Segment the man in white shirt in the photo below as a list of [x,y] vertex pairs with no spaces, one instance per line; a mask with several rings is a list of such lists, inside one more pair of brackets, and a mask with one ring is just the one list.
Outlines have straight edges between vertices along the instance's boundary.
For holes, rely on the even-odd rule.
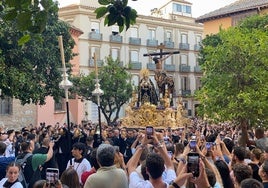
[[66,169],[70,167],[74,169],[77,172],[79,179],[80,184],[82,185],[81,177],[82,173],[83,173],[90,170],[91,168],[90,162],[85,158],[83,157],[85,152],[85,148],[86,148],[85,144],[80,142],[76,142],[78,143],[73,144],[72,149],[72,156],[75,157],[68,161],[67,167]]

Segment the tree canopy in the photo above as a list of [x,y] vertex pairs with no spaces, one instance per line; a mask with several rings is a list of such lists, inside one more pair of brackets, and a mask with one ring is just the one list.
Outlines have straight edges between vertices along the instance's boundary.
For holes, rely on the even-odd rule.
[[5,22],[12,23],[14,28],[20,31],[25,31],[24,35],[19,39],[21,44],[22,43],[29,41],[31,36],[29,33],[34,34],[38,34],[42,33],[45,29],[49,18],[51,14],[58,12],[58,5],[52,0],[2,0],[0,3],[0,15],[1,19]]
[[239,122],[249,122],[255,125],[259,120],[263,121],[267,120],[268,114],[268,76],[267,72],[268,66],[268,31],[265,27],[268,23],[268,16],[255,16],[245,20],[236,27],[230,28],[227,30],[221,30],[218,34],[207,36],[202,42],[203,47],[200,52],[200,63],[204,72],[202,80],[202,87],[197,96],[201,104],[198,112],[210,119],[222,121],[231,120],[235,120]]
[[95,10],[96,16],[97,20],[98,19],[105,16],[104,26],[105,25],[111,26],[117,24],[119,27],[119,32],[120,32],[124,31],[123,30],[125,26],[127,31],[131,24],[132,25],[136,23],[137,14],[136,10],[126,5],[128,4],[128,0],[98,0],[99,4],[104,6],[99,7]]
[[[100,106],[101,110],[105,117],[108,124],[115,122],[118,120],[121,107],[128,102],[131,97],[132,92],[131,77],[130,73],[128,72],[126,68],[121,66],[119,60],[114,60],[110,57],[108,57],[104,66],[99,69],[100,88],[105,92],[100,98]],[[82,75],[78,77],[73,77],[72,80],[75,86],[71,89],[80,96],[87,100],[91,100],[97,105],[97,101],[96,97],[92,96],[92,92],[95,88],[95,80],[96,76],[95,72],[91,72],[90,74],[86,76]]]
[[[59,88],[59,82],[62,81],[60,68],[62,67],[57,36],[63,35],[65,51],[65,57],[67,62],[71,59],[74,54],[71,53],[74,45],[74,42],[69,32],[70,26],[63,22],[58,20],[58,16],[53,10],[49,15],[45,29],[37,38],[34,34],[28,34],[32,37],[30,41],[21,45],[18,44],[18,40],[26,33],[16,29],[17,21],[1,22],[0,33],[0,52],[1,56],[0,63],[0,87],[2,91],[2,97],[13,97],[20,100],[22,104],[30,103],[41,104],[45,104],[45,96],[53,96],[57,101],[61,96],[62,92]],[[66,64],[70,67],[69,63]]]

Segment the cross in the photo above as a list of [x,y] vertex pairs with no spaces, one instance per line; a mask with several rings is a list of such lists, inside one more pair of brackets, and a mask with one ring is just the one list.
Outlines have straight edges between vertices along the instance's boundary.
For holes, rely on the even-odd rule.
[[[157,49],[160,49],[160,52],[158,53],[153,53],[143,54],[143,56],[150,56],[148,57],[156,56],[160,56],[160,58],[156,57],[153,58],[154,61],[156,65],[156,69],[162,69],[162,61],[166,59],[170,56],[174,54],[178,54],[180,53],[179,51],[163,52],[163,50],[165,47],[166,46],[162,44],[164,43],[159,43],[161,44],[157,46]],[[165,55],[169,55],[165,57],[162,56]]]

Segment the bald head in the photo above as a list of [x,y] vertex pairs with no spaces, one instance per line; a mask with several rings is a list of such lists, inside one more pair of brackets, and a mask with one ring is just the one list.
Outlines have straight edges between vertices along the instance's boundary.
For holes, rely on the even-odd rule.
[[42,146],[49,147],[50,139],[48,138],[44,138],[42,144]]

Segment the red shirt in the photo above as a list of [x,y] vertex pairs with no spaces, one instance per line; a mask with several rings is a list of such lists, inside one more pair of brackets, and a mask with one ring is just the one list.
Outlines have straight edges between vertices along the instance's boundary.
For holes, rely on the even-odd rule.
[[81,176],[81,180],[83,185],[84,185],[88,177],[93,174],[97,172],[96,171],[94,167],[90,169],[90,171],[83,172]]

